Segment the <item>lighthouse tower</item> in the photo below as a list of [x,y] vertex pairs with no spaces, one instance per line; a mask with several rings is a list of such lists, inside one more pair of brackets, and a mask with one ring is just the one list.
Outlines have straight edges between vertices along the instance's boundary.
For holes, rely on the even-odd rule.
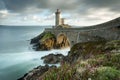
[[57,11],[55,13],[56,16],[55,25],[56,26],[60,25],[61,23],[60,13],[61,13],[59,9],[57,9]]

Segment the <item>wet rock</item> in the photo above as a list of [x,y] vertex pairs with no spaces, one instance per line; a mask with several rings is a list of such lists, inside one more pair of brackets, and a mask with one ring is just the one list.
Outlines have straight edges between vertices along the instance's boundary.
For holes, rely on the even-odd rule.
[[64,55],[60,54],[50,54],[48,55],[47,55],[41,58],[42,59],[44,60],[44,63],[49,64],[54,64],[58,63],[62,61],[64,57]]
[[39,66],[36,68],[35,68],[31,71],[27,73],[22,77],[17,80],[39,80],[37,79],[50,69],[52,68],[56,68],[56,66],[50,66],[46,65],[44,66]]

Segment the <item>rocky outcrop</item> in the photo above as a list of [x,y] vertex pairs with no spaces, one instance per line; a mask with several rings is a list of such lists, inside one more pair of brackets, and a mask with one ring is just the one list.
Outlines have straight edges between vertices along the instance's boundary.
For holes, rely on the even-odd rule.
[[27,73],[22,77],[17,80],[42,80],[38,78],[41,76],[50,69],[55,68],[57,67],[55,66],[50,66],[46,65],[44,66],[39,66],[36,68],[35,68],[31,71]]
[[78,43],[72,47],[66,59],[65,61],[64,59],[64,64],[62,64],[59,68],[48,71],[47,72],[43,77],[44,80],[49,79],[56,80],[60,79],[61,80],[89,80],[87,79],[94,80],[119,80],[120,78],[120,57],[120,41],[116,41],[116,40],[114,41],[94,41],[90,42]]
[[57,36],[57,40],[56,47],[59,48],[63,48],[70,47],[70,43],[66,35],[65,37],[65,34],[60,34]]
[[55,64],[59,63],[63,60],[64,56],[65,55],[59,54],[51,54],[47,55],[41,58],[42,59],[43,59],[45,64]]
[[70,63],[72,63],[77,62],[75,61],[79,59],[77,58],[87,59],[93,56],[95,56],[101,54],[105,54],[114,52],[119,53],[120,53],[120,40],[115,40],[111,41],[92,41],[80,43],[75,44],[71,49],[66,57],[67,58],[63,58],[67,60],[64,60]]
[[[120,80],[120,64],[120,42],[119,40],[116,40],[112,41],[92,41],[88,42],[80,43],[75,44],[71,49],[69,53],[66,57],[64,57],[60,67],[54,67],[50,68],[47,66],[45,66],[45,68],[38,68],[41,69],[37,71],[36,69],[24,76],[21,80],[89,80],[87,79],[96,80]],[[52,58],[62,56],[61,54],[55,55],[51,54],[44,57],[43,58],[51,61],[55,60],[55,62],[58,60]],[[38,75],[42,73],[42,75]],[[39,71],[42,70],[44,71]],[[45,71],[43,70],[45,69]],[[26,77],[27,75],[27,79]]]
[[70,44],[67,38],[67,37],[62,34],[60,34],[57,38],[53,33],[49,32],[44,32],[42,33],[36,37],[32,39],[31,40],[31,44],[33,45],[33,49],[38,50],[36,51],[43,50],[47,50],[54,49],[58,49],[65,48],[70,46]]
[[43,50],[49,50],[54,48],[56,44],[56,39],[55,35],[49,32],[44,32],[42,33],[36,37],[32,39],[31,40],[31,44],[33,45],[33,49],[38,50],[36,51]]

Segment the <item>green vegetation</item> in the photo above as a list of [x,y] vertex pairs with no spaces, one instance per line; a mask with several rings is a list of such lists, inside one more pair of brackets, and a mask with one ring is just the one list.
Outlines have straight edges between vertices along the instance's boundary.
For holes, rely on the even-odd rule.
[[51,69],[44,74],[43,79],[44,80],[81,80],[79,79],[84,80],[88,80],[90,78],[92,80],[119,80],[120,78],[120,53],[112,53],[110,54],[102,54],[94,56],[94,58],[89,58],[85,60],[83,59],[78,59],[76,62],[76,64],[73,64],[71,65],[67,63],[66,64],[62,64],[62,66],[59,66],[61,67]]
[[120,40],[112,40],[114,41],[107,42],[105,48],[106,49],[111,50],[116,49],[114,50],[119,50],[120,48]]
[[86,79],[91,78],[93,80],[119,80],[120,78],[120,60],[119,56],[120,58],[120,53],[113,53],[109,54],[104,54],[98,55],[93,58],[91,58],[84,60],[78,59],[79,64],[78,62],[77,72],[79,73],[79,78],[81,78],[83,80],[88,80]]
[[[66,60],[62,62],[60,67],[56,68],[57,67],[53,68],[50,69],[41,76],[43,77],[39,77],[43,80],[90,80],[120,80],[120,42],[119,40],[116,40],[112,41],[98,41],[92,42],[94,41],[82,43],[78,43],[72,47],[67,57],[68,62]],[[44,38],[46,39],[49,35],[50,38],[51,34],[47,34]]]
[[95,73],[94,73],[96,76],[95,75],[93,79],[96,80],[119,80],[120,78],[120,71],[116,70],[115,68],[109,67],[101,67],[97,68],[97,69]]
[[120,41],[109,41],[111,42],[103,41],[94,41],[96,42],[91,42],[79,43],[75,45],[71,48],[71,50],[69,54],[69,57],[73,57],[77,56],[78,58],[75,62],[73,66],[73,64],[71,65],[65,64],[58,68],[54,69],[51,70],[47,72],[43,80],[88,80],[90,78],[92,80],[119,80],[120,78],[120,53],[114,52],[111,51],[115,51],[120,50]]
[[69,65],[70,64],[65,64],[60,67],[58,68],[50,69],[47,73],[46,71],[44,78],[43,76],[43,80],[75,80],[74,75],[76,71],[75,65],[74,67]]
[[55,38],[55,35],[50,32],[46,32],[42,38],[41,41],[45,41],[46,39]]
[[91,55],[104,54],[105,52],[104,51],[104,47],[106,43],[106,41],[89,41],[91,42],[78,43],[74,45],[71,49],[70,54],[70,56],[77,56],[75,55],[80,56],[84,58],[85,58]]
[[70,54],[70,56],[75,56],[76,55],[84,57],[87,56],[93,55],[104,54],[109,53],[114,50],[119,50],[120,48],[120,41],[119,40],[115,40],[113,41],[109,41],[111,42],[105,41],[92,41],[88,42],[80,43],[75,44],[71,49]]

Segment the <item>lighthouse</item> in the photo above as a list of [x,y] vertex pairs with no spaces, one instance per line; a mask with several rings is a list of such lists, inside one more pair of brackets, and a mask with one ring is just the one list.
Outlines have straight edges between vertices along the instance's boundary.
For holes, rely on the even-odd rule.
[[56,26],[60,25],[61,23],[60,13],[61,13],[59,9],[57,9],[57,11],[55,13],[56,16],[55,25]]

